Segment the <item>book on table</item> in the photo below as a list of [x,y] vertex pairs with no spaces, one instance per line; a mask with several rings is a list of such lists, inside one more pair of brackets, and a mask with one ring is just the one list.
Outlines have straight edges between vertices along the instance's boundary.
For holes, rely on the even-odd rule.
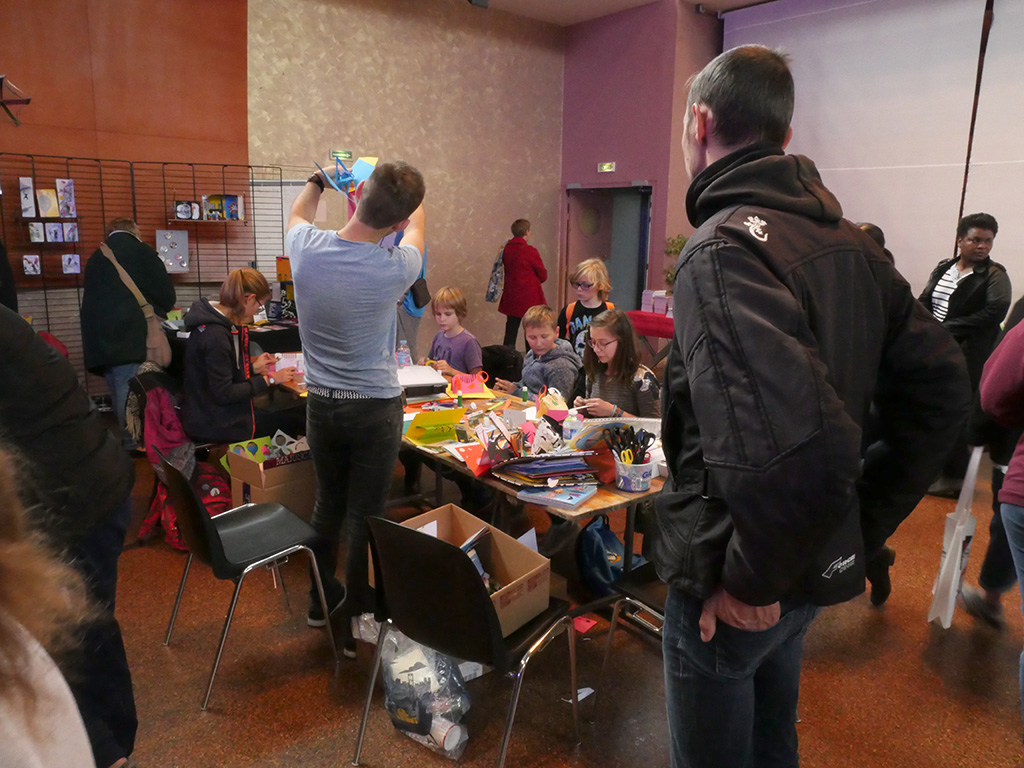
[[580,506],[595,495],[597,491],[597,485],[582,485],[578,486],[559,486],[552,488],[528,488],[517,492],[517,499],[527,503],[564,509],[575,509]]

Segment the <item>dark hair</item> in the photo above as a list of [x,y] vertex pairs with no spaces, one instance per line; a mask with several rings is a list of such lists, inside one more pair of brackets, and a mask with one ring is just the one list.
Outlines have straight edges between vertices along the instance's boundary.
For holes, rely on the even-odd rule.
[[517,219],[511,226],[511,232],[514,237],[524,237],[531,231],[531,223],[525,219]]
[[402,161],[397,161],[392,163],[378,163],[368,180],[364,184],[361,197],[357,205],[356,216],[364,224],[374,229],[387,229],[405,220],[418,208],[424,197],[425,187],[423,177],[417,169]]
[[974,228],[991,231],[994,237],[998,232],[998,224],[996,220],[992,215],[985,213],[975,213],[964,216],[959,222],[957,229],[957,239],[962,239],[970,229]]
[[133,219],[125,217],[112,219],[107,225],[106,234],[108,238],[114,231],[128,231],[141,239],[141,231],[138,225]]
[[638,342],[633,324],[625,312],[617,309],[609,309],[594,317],[589,328],[599,327],[606,328],[619,340],[610,364],[601,363],[590,345],[590,329],[587,334],[587,342],[584,352],[583,361],[588,380],[595,380],[611,368],[613,378],[627,385],[632,381],[641,359]]
[[860,222],[857,226],[863,231],[883,249],[885,246],[885,238],[884,233],[881,228],[874,224],[869,222]]
[[758,45],[747,45],[724,52],[711,61],[692,81],[687,102],[687,116],[693,104],[707,105],[714,117],[714,134],[717,140],[729,148],[759,143],[783,144],[792,119],[794,104],[794,82],[788,66],[789,58],[783,51]]

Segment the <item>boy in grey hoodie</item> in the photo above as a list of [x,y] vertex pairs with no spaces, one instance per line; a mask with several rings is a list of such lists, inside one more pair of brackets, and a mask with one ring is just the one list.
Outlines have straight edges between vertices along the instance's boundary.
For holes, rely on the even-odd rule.
[[535,396],[545,387],[558,390],[567,401],[571,401],[577,374],[583,363],[568,341],[558,338],[556,315],[552,309],[544,304],[529,308],[523,318],[522,323],[530,350],[525,357],[521,380],[515,383],[496,378],[494,388],[507,393],[519,393],[525,385],[531,396]]

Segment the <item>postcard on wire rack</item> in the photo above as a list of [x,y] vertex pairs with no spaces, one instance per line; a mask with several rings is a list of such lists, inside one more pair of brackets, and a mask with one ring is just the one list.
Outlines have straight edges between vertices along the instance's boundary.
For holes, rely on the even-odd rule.
[[59,217],[59,210],[57,197],[55,189],[40,189],[36,192],[39,214],[40,217]]
[[30,242],[45,242],[45,231],[43,222],[29,222],[28,227]]
[[64,242],[78,242],[79,240],[78,224],[75,222],[63,222],[63,230]]
[[21,215],[24,217],[36,217],[36,210],[34,188],[32,177],[19,177],[20,202],[21,206]]
[[46,242],[63,242],[63,229],[60,222],[47,222],[45,225]]
[[59,209],[59,216],[63,218],[73,218],[77,217],[74,187],[74,181],[71,179],[63,179],[57,178],[56,183],[57,188],[56,191]]

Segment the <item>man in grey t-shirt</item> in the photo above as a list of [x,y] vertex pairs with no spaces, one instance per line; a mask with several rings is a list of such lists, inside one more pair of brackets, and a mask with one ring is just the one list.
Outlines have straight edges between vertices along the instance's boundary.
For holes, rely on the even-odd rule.
[[[300,332],[307,371],[307,435],[319,485],[312,523],[320,538],[314,548],[331,616],[324,616],[312,583],[308,625],[321,628],[329,619],[345,640],[345,656],[355,656],[349,618],[373,609],[367,578],[368,516],[382,516],[401,441],[402,411],[394,350],[396,327],[395,306],[421,271],[424,242],[423,178],[418,171],[404,162],[379,163],[368,180],[356,187],[357,208],[351,219],[338,231],[321,230],[311,224],[326,181],[322,171],[312,175],[292,206],[286,243],[294,280]],[[342,525],[347,527],[346,588],[335,578],[336,550]],[[405,230],[401,246],[383,249],[377,243],[392,232]]]

